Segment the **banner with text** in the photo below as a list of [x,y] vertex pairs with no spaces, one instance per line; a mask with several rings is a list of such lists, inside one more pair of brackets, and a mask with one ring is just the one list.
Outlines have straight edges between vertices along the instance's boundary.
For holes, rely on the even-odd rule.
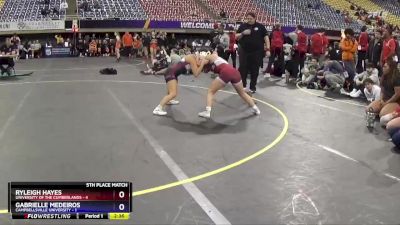
[[21,31],[42,30],[60,30],[65,29],[65,21],[63,20],[51,20],[47,21],[31,21],[11,22],[0,22],[0,32],[3,31]]

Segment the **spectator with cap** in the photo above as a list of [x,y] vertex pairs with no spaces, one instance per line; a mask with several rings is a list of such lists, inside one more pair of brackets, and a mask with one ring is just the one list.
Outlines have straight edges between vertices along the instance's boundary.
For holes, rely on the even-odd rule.
[[247,84],[247,76],[250,72],[251,78],[250,87],[250,91],[255,94],[256,91],[256,87],[259,70],[259,68],[262,62],[262,57],[264,53],[264,45],[265,43],[268,56],[269,52],[270,44],[267,31],[264,25],[256,22],[256,15],[252,12],[248,12],[246,15],[246,23],[241,24],[237,31],[236,37],[238,41],[239,45],[239,56],[240,66],[239,70],[241,74],[244,88],[246,88]]

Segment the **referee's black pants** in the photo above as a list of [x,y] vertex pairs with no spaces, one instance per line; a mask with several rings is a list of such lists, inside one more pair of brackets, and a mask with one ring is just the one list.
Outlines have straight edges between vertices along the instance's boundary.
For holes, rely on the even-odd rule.
[[240,48],[239,51],[239,71],[241,75],[243,86],[246,87],[247,85],[247,77],[249,73],[251,77],[250,88],[251,91],[256,91],[256,88],[259,70],[260,66],[262,62],[262,57],[263,51],[247,52]]

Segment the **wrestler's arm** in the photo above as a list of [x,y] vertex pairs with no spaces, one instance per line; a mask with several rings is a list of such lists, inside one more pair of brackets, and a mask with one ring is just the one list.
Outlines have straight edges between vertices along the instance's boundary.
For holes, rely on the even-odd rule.
[[196,61],[193,57],[186,57],[185,61],[189,62],[192,72],[195,77],[198,77],[200,74],[205,64],[204,65],[204,61],[203,59],[199,67],[197,64]]

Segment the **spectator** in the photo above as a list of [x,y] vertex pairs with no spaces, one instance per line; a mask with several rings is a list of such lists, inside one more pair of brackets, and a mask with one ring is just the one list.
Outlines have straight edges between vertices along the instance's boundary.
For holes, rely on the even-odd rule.
[[247,82],[247,77],[250,72],[251,78],[250,89],[254,94],[256,91],[256,87],[259,69],[262,62],[262,56],[264,53],[264,43],[267,47],[268,52],[269,51],[270,45],[267,31],[264,25],[256,22],[256,17],[254,13],[248,12],[246,15],[247,22],[240,25],[240,26],[237,32],[236,37],[239,41],[239,54],[240,66],[239,70],[241,74],[244,88],[246,88]]
[[143,33],[142,44],[142,48],[144,55],[146,58],[147,60],[149,57],[149,51],[151,38],[149,34],[150,33]]
[[89,54],[91,57],[96,55],[97,53],[97,41],[94,39],[92,39],[89,45]]
[[[15,64],[13,58],[11,57],[9,58],[0,58],[0,64],[1,76],[3,73],[7,73],[9,76],[11,73],[11,68],[13,68]],[[6,38],[5,44],[3,44],[0,48],[0,54],[3,55],[14,55],[15,53],[12,46],[11,40],[10,38]]]
[[345,92],[343,88],[345,81],[345,70],[342,64],[337,61],[333,60],[327,60],[322,71],[318,71],[319,76],[318,74],[317,78],[321,80],[325,78],[326,82],[330,87],[332,89],[343,94]]
[[381,57],[381,65],[384,65],[388,60],[388,59],[393,57],[396,53],[396,42],[393,38],[392,35],[392,31],[389,29],[391,28],[388,28],[384,30],[383,35],[383,43]]
[[236,57],[237,53],[236,51],[237,47],[236,42],[236,35],[233,28],[232,26],[229,30],[229,45],[227,53],[226,51],[227,59],[228,61],[230,56],[231,57],[232,63],[234,68],[236,68]]
[[365,110],[369,110],[371,107],[374,113],[379,113],[380,118],[395,111],[396,108],[399,107],[400,87],[400,73],[397,67],[397,63],[393,61],[393,58],[388,58],[386,62],[383,67],[383,74],[381,80],[381,93],[380,100],[373,101]]
[[328,53],[329,59],[334,60],[340,61],[342,57],[341,55],[341,51],[339,46],[339,42],[334,42],[333,45],[328,48]]
[[170,60],[171,60],[170,64],[176,64],[180,62],[181,60],[181,55],[180,57],[177,53],[177,50],[175,49],[171,49]]
[[56,43],[56,45],[62,47],[64,44],[64,40],[62,36],[60,35],[55,35]]
[[97,39],[96,42],[97,49],[96,54],[96,56],[101,56],[102,54],[102,41],[99,39]]
[[159,49],[160,48],[165,48],[166,44],[166,33],[160,32],[157,37],[157,41]]
[[42,53],[41,49],[42,51],[41,45],[39,41],[40,40],[36,40],[32,45],[32,51],[33,57],[34,59],[35,54],[37,58],[41,58],[41,53]]
[[322,65],[325,60],[325,56],[327,51],[327,48],[329,43],[328,39],[325,35],[325,31],[324,29],[320,29],[319,32],[316,33],[311,36],[311,53],[313,56],[314,57],[318,58],[319,64]]
[[116,39],[115,48],[115,52],[117,60],[118,63],[120,60],[120,50],[122,46],[121,39],[118,33],[115,33]]
[[[310,64],[309,64],[303,69],[302,74],[303,74],[301,84],[307,86],[308,88],[310,84],[314,82],[316,78],[317,72],[319,65],[318,66],[318,61],[316,58],[312,58]],[[316,88],[315,86],[314,88]]]
[[[269,58],[268,65],[266,70],[267,74],[267,78],[271,72],[271,67],[274,63],[274,65],[274,74],[281,77],[284,72],[284,54],[283,49],[284,39],[284,34],[281,29],[281,24],[276,24],[270,36],[271,44],[271,55]],[[275,60],[277,60],[276,64],[275,65]]]
[[158,47],[158,42],[157,35],[155,31],[154,30],[151,34],[150,45],[150,56],[152,63],[155,60]]
[[[297,33],[297,42],[294,43],[295,57],[295,62],[297,62],[296,66],[297,68],[300,67],[300,71],[302,71],[304,67],[305,57],[306,59],[307,47],[308,39],[306,34],[303,31],[303,27],[302,25],[298,25],[295,32]],[[301,74],[300,72],[300,76],[301,78]]]
[[132,35],[128,32],[125,32],[125,33],[122,38],[122,42],[124,49],[124,50],[130,59],[131,57],[132,59],[133,43],[133,39]]
[[11,46],[13,50],[13,52],[17,55],[16,59],[18,60],[19,56],[19,47],[21,44],[21,40],[17,35],[15,32],[14,35],[10,38]]
[[380,61],[382,49],[382,44],[383,46],[382,39],[382,32],[381,30],[377,30],[376,32],[375,30],[374,38],[372,39],[371,40],[368,47],[367,58],[368,62],[371,62],[376,69],[377,67],[381,75],[381,68]]
[[60,4],[60,8],[62,11],[66,11],[68,8],[68,4],[66,0],[62,0],[64,1]]
[[398,148],[400,147],[400,117],[399,119],[400,113],[400,108],[397,108],[396,110],[389,115],[388,115],[389,117],[387,121],[388,121],[386,128],[392,140],[393,144]]
[[225,19],[227,17],[225,12],[221,7],[220,12],[219,14],[222,19]]
[[221,57],[226,60],[228,60],[228,55],[230,40],[230,38],[228,34],[224,32],[224,27],[221,23],[220,29],[219,44],[217,47],[218,53],[218,55]]
[[21,48],[21,53],[20,57],[22,58],[29,59],[30,55],[32,55],[31,42],[29,41],[27,41],[23,46],[22,50]]
[[376,84],[375,83],[372,79],[368,78],[367,78],[363,81],[364,89],[364,93],[366,97],[368,102],[372,102],[376,100],[380,100],[381,88]]
[[138,35],[136,33],[133,38],[133,55],[134,57],[138,57],[138,55],[140,44],[138,39]]
[[109,43],[105,38],[102,42],[101,47],[101,52],[103,56],[109,56],[110,54]]
[[17,35],[15,32],[14,34],[10,39],[10,43],[11,41],[12,48],[17,49],[21,42],[21,40]]
[[364,82],[367,78],[368,79],[372,80],[373,84],[379,85],[379,80],[378,73],[379,75],[378,69],[374,68],[372,63],[369,63],[368,62],[366,71],[362,72],[363,73],[357,74],[354,78],[354,87],[351,93],[350,92],[350,97],[357,98],[360,96],[362,92],[361,92],[364,88]]
[[369,37],[367,31],[366,33],[367,28],[368,27],[364,26],[361,28],[361,32],[359,36],[359,39],[358,44],[359,42],[358,51],[358,56],[357,69],[357,73],[360,73],[366,69],[365,61],[367,53],[369,41]]
[[77,45],[77,49],[79,53],[79,57],[84,57],[86,52],[85,49],[84,42],[86,41],[82,38],[82,34],[80,32],[78,35]]
[[347,72],[349,77],[346,77],[348,82],[352,84],[356,73],[355,72],[355,54],[357,50],[358,44],[354,37],[354,33],[352,29],[348,28],[347,27],[342,35],[342,38],[340,43],[340,47],[342,51],[342,59],[345,69]]
[[174,33],[173,32],[169,38],[167,35],[167,45],[168,49],[172,49],[177,47],[177,41]]
[[95,0],[93,3],[94,10],[95,9],[101,9],[100,3],[99,2]]

